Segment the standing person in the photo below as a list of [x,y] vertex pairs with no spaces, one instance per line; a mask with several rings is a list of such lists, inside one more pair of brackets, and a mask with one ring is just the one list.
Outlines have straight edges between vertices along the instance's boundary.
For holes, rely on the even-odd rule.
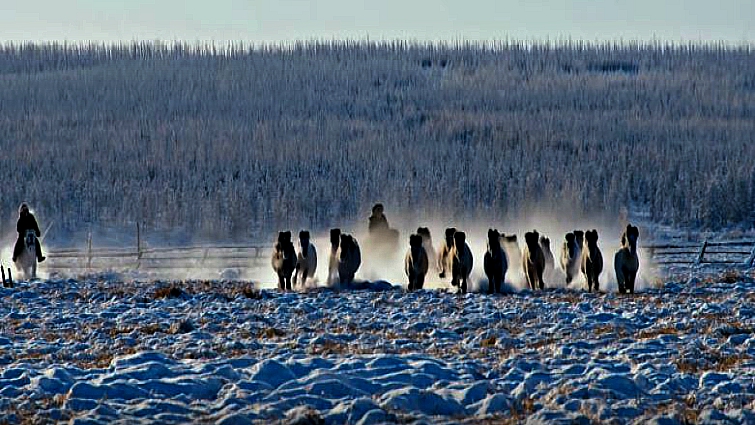
[[[24,245],[23,240],[27,230],[33,230],[38,238],[41,236],[38,224],[33,214],[29,210],[27,203],[22,203],[19,208],[19,217],[17,223],[17,227],[18,237],[14,247],[12,259],[14,263],[23,249]],[[42,262],[47,258],[42,255],[41,244],[38,239],[36,247],[36,254],[38,262]]]

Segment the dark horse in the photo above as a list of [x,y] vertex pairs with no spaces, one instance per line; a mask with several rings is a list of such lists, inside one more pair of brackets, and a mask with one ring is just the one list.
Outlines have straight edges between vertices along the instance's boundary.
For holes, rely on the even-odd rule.
[[484,268],[488,281],[488,294],[499,293],[501,292],[502,287],[508,267],[508,263],[506,255],[501,246],[501,235],[496,229],[488,229],[488,249],[484,257]]
[[585,277],[588,285],[588,291],[592,293],[593,289],[597,292],[599,291],[599,276],[603,269],[603,259],[602,254],[598,246],[597,247],[598,236],[597,230],[594,229],[586,231],[584,235],[585,241],[585,245],[582,251],[581,266],[581,270]]
[[622,246],[615,255],[614,264],[619,291],[622,295],[628,292],[634,294],[636,276],[639,268],[639,260],[637,252],[637,241],[639,237],[639,231],[637,227],[628,224],[625,231],[622,236],[621,240]]

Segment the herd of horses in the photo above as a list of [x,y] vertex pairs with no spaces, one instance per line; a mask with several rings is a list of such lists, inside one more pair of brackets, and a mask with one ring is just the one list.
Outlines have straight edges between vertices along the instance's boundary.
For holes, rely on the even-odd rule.
[[[439,278],[443,279],[450,276],[452,285],[462,293],[467,293],[469,277],[474,263],[472,251],[466,241],[466,233],[455,228],[446,228],[444,238],[437,255],[428,228],[421,227],[409,237],[409,247],[404,260],[404,270],[408,280],[408,291],[423,289],[426,276],[432,270],[437,271]],[[489,229],[487,235],[487,250],[484,255],[484,271],[488,279],[488,294],[501,293],[506,274],[509,269],[520,265],[530,290],[543,290],[545,286],[543,276],[554,270],[556,261],[550,246],[550,240],[536,231],[526,232],[524,236],[525,243],[523,249],[519,247],[517,236],[499,233],[497,229]],[[273,249],[272,266],[279,279],[278,286],[281,291],[289,291],[298,284],[302,286],[313,279],[317,268],[317,254],[308,231],[300,231],[299,236],[299,251],[295,248],[290,230],[278,233],[278,239]],[[558,263],[565,274],[568,285],[582,273],[590,292],[599,292],[599,277],[603,270],[603,255],[598,246],[598,232],[594,230],[577,230],[565,234]],[[362,262],[362,253],[357,240],[352,236],[336,228],[330,230],[330,248],[327,284],[345,286],[352,284],[356,273]],[[629,223],[621,236],[621,245],[614,257],[614,268],[620,293],[634,293],[639,264],[637,245],[640,230]],[[371,245],[379,248],[378,253],[388,254],[398,249],[398,231],[386,227],[382,230],[369,233]]]

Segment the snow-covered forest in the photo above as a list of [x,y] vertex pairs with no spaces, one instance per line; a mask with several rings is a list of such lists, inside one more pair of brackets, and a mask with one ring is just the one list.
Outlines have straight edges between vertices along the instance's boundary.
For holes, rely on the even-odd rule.
[[653,221],[712,229],[733,225],[752,226],[755,215],[755,53],[751,48],[711,45],[561,44],[492,43],[424,44],[401,42],[304,42],[275,46],[224,46],[148,43],[114,45],[8,44],[0,48],[0,178],[3,234],[12,231],[18,204],[25,199],[45,221],[56,220],[57,232],[89,226],[127,227],[139,222],[153,230],[182,229],[197,235],[237,238],[268,236],[281,228],[309,228],[316,231],[365,219],[373,202],[384,202],[390,212],[414,219],[480,217],[495,221],[536,210],[574,216],[596,214],[614,217],[624,207],[648,210]]

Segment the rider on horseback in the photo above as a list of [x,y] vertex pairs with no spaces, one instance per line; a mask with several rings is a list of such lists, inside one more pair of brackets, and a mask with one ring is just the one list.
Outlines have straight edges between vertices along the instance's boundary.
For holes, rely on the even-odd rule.
[[[22,251],[24,244],[24,236],[27,230],[33,230],[38,238],[41,236],[41,233],[34,215],[30,213],[27,203],[22,203],[19,209],[19,217],[17,223],[17,227],[18,237],[14,247],[13,257],[12,259],[14,263]],[[42,262],[47,258],[41,254],[41,245],[38,239],[36,246],[36,255],[39,262]]]
[[380,203],[378,203],[373,206],[371,215],[369,218],[369,225],[368,227],[369,233],[383,233],[389,230],[389,227],[387,219],[384,214],[384,206]]

